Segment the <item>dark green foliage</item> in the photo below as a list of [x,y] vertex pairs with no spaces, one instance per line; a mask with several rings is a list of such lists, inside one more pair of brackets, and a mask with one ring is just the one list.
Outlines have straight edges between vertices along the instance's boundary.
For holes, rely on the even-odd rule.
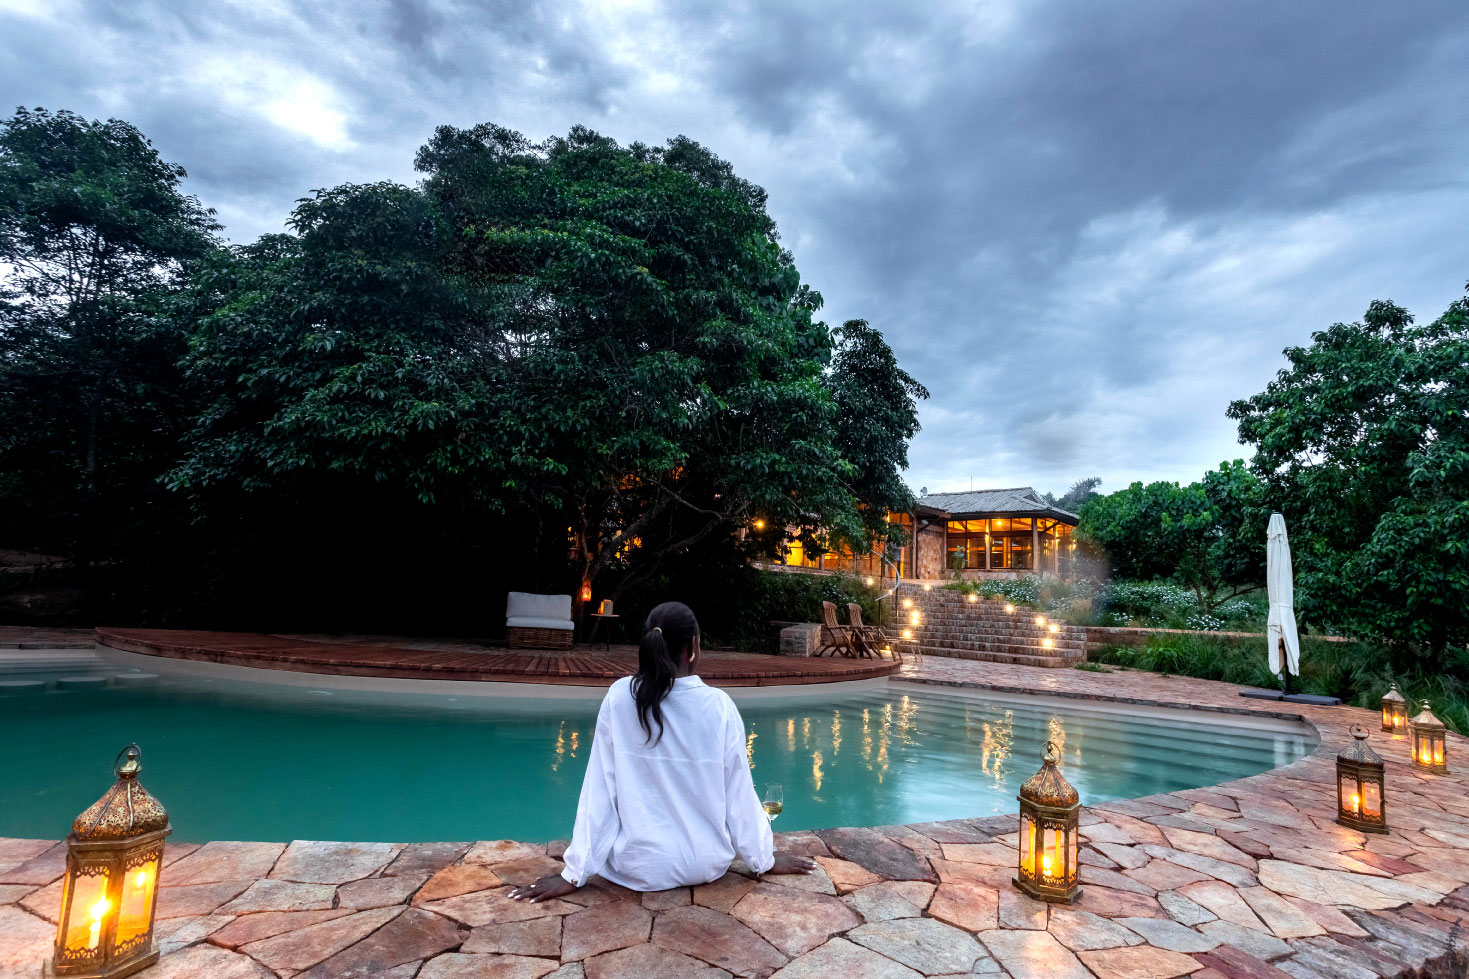
[[[863,531],[874,537],[902,535],[901,528],[887,522],[887,511],[907,511],[914,502],[901,474],[908,467],[907,444],[918,431],[917,402],[928,397],[927,390],[898,366],[896,358],[880,333],[863,320],[848,320],[835,333],[835,350],[826,380],[835,404],[836,444],[854,470],[850,483],[852,494],[863,504],[859,512]],[[865,536],[854,541],[860,554]]]
[[[660,148],[619,145],[582,128],[539,145],[491,125],[439,131],[417,158],[428,179],[419,189],[384,183],[322,190],[299,202],[286,233],[227,250],[211,250],[206,217],[174,201],[198,226],[175,258],[138,262],[127,322],[157,343],[119,348],[137,372],[125,386],[164,451],[139,454],[137,479],[155,498],[150,527],[168,529],[147,555],[118,551],[119,569],[170,553],[184,561],[183,620],[277,628],[485,630],[507,588],[578,592],[578,581],[594,580],[596,597],[616,597],[671,559],[710,545],[739,560],[791,529],[866,545],[888,510],[911,502],[899,477],[922,388],[900,369],[879,333],[857,320],[834,332],[814,318],[821,298],[803,284],[764,207],[764,193],[698,144],[679,137]],[[41,482],[10,469],[0,489],[34,507]],[[774,532],[762,542],[741,532],[758,515]],[[45,242],[59,233],[49,224],[24,241]],[[20,395],[11,395],[5,411],[19,416]],[[180,618],[150,610],[153,622]]]
[[[0,266],[11,267],[0,287],[0,501],[0,538],[8,544],[59,550],[75,558],[86,576],[97,563],[136,556],[170,525],[157,478],[175,456],[193,407],[183,392],[176,364],[187,336],[166,313],[171,294],[189,267],[215,248],[213,215],[180,191],[183,168],[164,162],[143,135],[124,121],[91,122],[71,113],[20,109],[0,126]],[[114,585],[89,579],[94,600]]]
[[778,648],[778,631],[770,622],[822,622],[822,601],[832,601],[837,607],[840,622],[847,622],[847,602],[858,602],[863,608],[863,621],[872,625],[892,618],[891,600],[879,611],[876,590],[853,578],[760,570],[738,560],[721,560],[706,549],[705,553],[672,559],[662,573],[632,588],[618,603],[621,635],[634,642],[647,611],[662,601],[675,600],[689,604],[699,620],[708,646],[715,648],[774,653]]
[[[1469,692],[1463,678],[1469,675],[1469,660],[1462,651],[1449,651],[1442,669],[1426,669],[1414,661],[1394,663],[1392,651],[1374,643],[1333,641],[1316,637],[1302,637],[1301,676],[1292,678],[1292,685],[1298,692],[1334,696],[1359,707],[1375,709],[1393,680],[1414,703],[1430,700],[1436,715],[1455,731],[1469,734]],[[1088,650],[1088,659],[1092,662],[1278,690],[1281,684],[1269,670],[1262,639],[1200,635],[1192,636],[1154,635],[1145,648],[1109,647]]]
[[1077,536],[1085,545],[1102,550],[1113,574],[1121,578],[1170,580],[1194,590],[1200,608],[1205,611],[1263,585],[1265,568],[1265,530],[1270,512],[1263,505],[1263,486],[1238,459],[1208,473],[1201,482],[1185,486],[1170,482],[1138,483],[1108,496],[1094,496],[1081,507]]
[[1407,311],[1387,301],[1373,302],[1361,323],[1337,324],[1313,335],[1311,347],[1286,349],[1289,365],[1261,394],[1231,404],[1230,416],[1240,422],[1240,439],[1257,447],[1252,467],[1267,482],[1269,501],[1286,516],[1294,548],[1297,604],[1306,620],[1335,624],[1344,631],[1429,651],[1469,644],[1469,371],[1469,299],[1459,299],[1436,321],[1419,327]]

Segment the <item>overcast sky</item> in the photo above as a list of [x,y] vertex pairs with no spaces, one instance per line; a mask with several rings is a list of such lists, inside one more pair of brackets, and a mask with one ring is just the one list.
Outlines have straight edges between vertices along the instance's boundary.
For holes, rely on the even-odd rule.
[[1282,365],[1280,351],[1335,321],[1358,319],[1372,298],[1391,298],[1430,320],[1461,294],[1469,273],[1469,10],[1463,0],[1351,0],[844,2],[488,2],[191,3],[0,0],[0,89],[7,107],[21,104],[131,120],[189,172],[188,189],[217,210],[234,242],[279,230],[294,200],[316,187],[385,179],[413,182],[412,156],[436,125],[494,121],[538,139],[581,123],[626,143],[686,135],[706,144],[771,193],[769,206],[805,280],[825,296],[828,323],[861,316],[885,332],[904,366],[931,390],[911,452],[910,483],[936,491],[1024,484],[1059,492],[1077,476],[1100,475],[1109,491],[1136,479],[1194,480],[1225,459],[1248,455],[1224,413],[1229,400],[1258,392]]

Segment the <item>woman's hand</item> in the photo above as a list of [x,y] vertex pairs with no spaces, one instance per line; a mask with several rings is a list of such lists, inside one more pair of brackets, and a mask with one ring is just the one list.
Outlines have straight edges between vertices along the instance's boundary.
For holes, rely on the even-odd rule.
[[816,862],[811,858],[794,854],[784,851],[776,851],[773,866],[765,873],[770,874],[811,874],[816,867]]
[[518,887],[511,891],[508,896],[513,900],[528,900],[533,903],[564,896],[578,890],[578,886],[559,875],[549,875],[539,879],[535,883]]

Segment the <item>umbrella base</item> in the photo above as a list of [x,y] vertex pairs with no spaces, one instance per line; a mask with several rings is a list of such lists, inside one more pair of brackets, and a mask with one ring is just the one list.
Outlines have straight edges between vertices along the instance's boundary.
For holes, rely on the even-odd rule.
[[1240,696],[1247,698],[1254,699],[1278,701],[1284,699],[1284,695],[1281,691],[1276,691],[1260,689],[1240,691]]
[[1343,702],[1339,698],[1319,695],[1301,694],[1287,694],[1282,699],[1287,702],[1319,706],[1337,706]]

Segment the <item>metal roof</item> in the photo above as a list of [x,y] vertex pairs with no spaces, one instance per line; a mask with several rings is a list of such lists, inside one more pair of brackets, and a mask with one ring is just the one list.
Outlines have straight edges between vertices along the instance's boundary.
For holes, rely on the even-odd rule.
[[976,517],[987,514],[1041,514],[1057,518],[1074,525],[1080,519],[1077,515],[1045,502],[1032,487],[1003,488],[947,493],[931,493],[920,498],[918,502],[921,507],[942,511],[953,517]]

